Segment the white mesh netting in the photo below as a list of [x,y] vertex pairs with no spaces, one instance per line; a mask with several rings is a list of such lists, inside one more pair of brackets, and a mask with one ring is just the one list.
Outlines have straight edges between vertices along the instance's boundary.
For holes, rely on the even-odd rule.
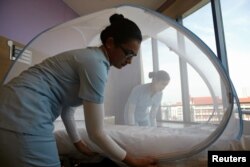
[[[191,97],[190,93],[185,100],[185,98],[180,99],[179,103],[173,98],[174,103],[165,103],[163,99],[161,108],[157,115],[157,121],[158,127],[134,127],[123,125],[124,116],[123,112],[128,97],[133,87],[141,83],[142,67],[142,60],[139,55],[134,59],[132,64],[121,70],[111,68],[105,94],[105,109],[108,122],[112,124],[119,124],[116,129],[116,125],[108,125],[107,128],[112,137],[123,146],[127,146],[131,152],[136,152],[140,155],[150,153],[164,160],[183,158],[199,152],[208,147],[221,136],[221,139],[226,139],[235,138],[239,131],[239,124],[233,111],[233,99],[232,92],[229,80],[213,52],[197,37],[174,21],[164,16],[150,10],[136,7],[126,6],[121,6],[116,8],[108,9],[82,17],[73,20],[52,28],[42,33],[35,38],[28,44],[26,49],[32,51],[32,66],[38,63],[46,58],[65,51],[82,48],[89,46],[100,46],[99,33],[109,24],[109,18],[112,14],[117,13],[123,14],[126,18],[133,20],[140,28],[145,39],[152,38],[162,43],[164,47],[168,48],[166,52],[160,53],[167,57],[175,56],[181,63],[173,68],[185,65],[193,72],[188,74],[183,73],[183,68],[176,73],[170,66],[165,68],[163,63],[160,69],[168,71],[171,77],[170,84],[163,93],[171,102],[171,96],[175,94],[176,90],[183,91],[188,88],[196,89],[195,85],[203,85],[204,91],[203,98]],[[30,66],[17,61],[12,67],[5,81],[6,82]],[[189,85],[183,86],[186,76]],[[84,128],[82,121],[78,120],[80,127]],[[198,79],[192,78],[191,73],[194,73]],[[134,148],[132,143],[137,144]],[[203,100],[205,96],[207,100]],[[223,130],[227,127],[226,131]]]

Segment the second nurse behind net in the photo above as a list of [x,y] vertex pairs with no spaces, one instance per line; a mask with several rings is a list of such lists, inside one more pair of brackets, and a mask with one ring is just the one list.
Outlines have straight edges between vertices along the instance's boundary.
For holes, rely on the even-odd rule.
[[129,125],[146,126],[157,126],[156,120],[156,116],[160,106],[162,98],[162,92],[165,87],[169,84],[170,78],[169,74],[165,71],[159,71],[155,72],[150,72],[149,74],[149,78],[153,78],[151,83],[143,84],[137,86],[133,88],[132,92],[130,93],[129,97],[125,106],[124,117],[125,124]]

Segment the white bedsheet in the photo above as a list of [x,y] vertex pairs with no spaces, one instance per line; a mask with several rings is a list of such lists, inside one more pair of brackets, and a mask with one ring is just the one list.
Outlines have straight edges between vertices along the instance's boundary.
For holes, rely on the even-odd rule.
[[[169,128],[139,127],[131,126],[111,125],[107,125],[105,128],[107,132],[120,146],[124,148],[129,152],[136,156],[160,156],[171,153],[188,150],[202,141],[211,134],[215,127],[201,126],[194,126],[180,129],[176,128]],[[74,147],[67,134],[65,130],[59,130],[55,132],[56,142],[57,140],[58,150],[60,155],[64,155],[78,159],[84,160],[88,162],[95,162],[100,161],[105,154],[89,139],[85,129],[79,129],[80,134],[83,139],[93,151],[100,153],[100,156],[92,157],[86,157],[77,151]],[[250,143],[249,145],[250,138],[242,138],[242,141],[233,140],[223,137],[212,145],[209,149],[214,150],[230,150],[249,149],[250,147]],[[206,158],[206,150],[199,154],[202,159]]]

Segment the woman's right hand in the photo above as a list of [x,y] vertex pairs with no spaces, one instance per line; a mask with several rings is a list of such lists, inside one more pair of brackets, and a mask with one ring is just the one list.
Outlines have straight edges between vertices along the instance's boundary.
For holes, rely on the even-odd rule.
[[131,167],[158,167],[157,160],[151,157],[139,157],[135,158],[129,155],[126,155],[125,159],[122,161],[126,164]]

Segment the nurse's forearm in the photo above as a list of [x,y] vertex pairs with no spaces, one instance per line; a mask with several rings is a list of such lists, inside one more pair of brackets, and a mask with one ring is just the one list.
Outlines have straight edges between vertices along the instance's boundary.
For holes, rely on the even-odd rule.
[[156,127],[157,125],[157,123],[156,118],[159,107],[152,106],[150,113],[150,122],[151,126],[152,126]]
[[88,102],[83,102],[84,107],[85,121],[86,125],[86,129],[90,139],[95,143],[107,154],[113,158],[120,161],[124,160],[126,155],[126,151],[119,146],[116,142],[111,139],[109,135],[105,133],[104,129],[104,125],[103,121],[104,117],[104,108],[103,104],[99,104]]
[[68,108],[63,108],[62,110],[61,117],[64,124],[67,132],[70,138],[73,143],[80,141],[81,139],[78,131],[77,128],[74,117],[75,109],[70,107],[66,107]]

